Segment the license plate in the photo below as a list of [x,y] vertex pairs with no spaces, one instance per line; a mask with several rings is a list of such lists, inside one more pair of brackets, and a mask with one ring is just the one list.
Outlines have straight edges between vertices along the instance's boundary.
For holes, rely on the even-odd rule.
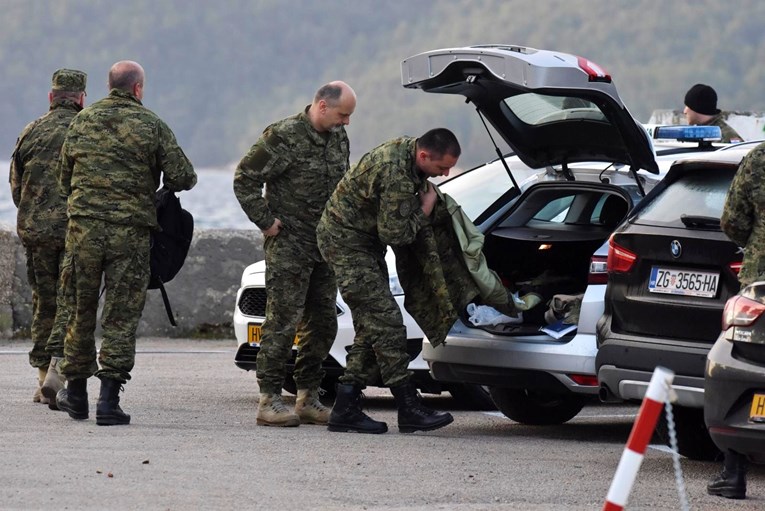
[[[261,336],[262,332],[261,328],[261,324],[248,323],[247,337],[248,343],[252,345],[259,345],[261,341]],[[299,338],[296,334],[293,344],[296,347],[299,343]]]
[[651,271],[648,287],[649,292],[709,298],[714,298],[717,294],[719,279],[719,273],[698,271],[679,270],[656,267],[654,266]]
[[248,324],[247,337],[249,344],[254,345],[259,345],[261,338],[261,324]]
[[754,394],[750,411],[750,421],[754,422],[761,423],[765,422],[765,394]]

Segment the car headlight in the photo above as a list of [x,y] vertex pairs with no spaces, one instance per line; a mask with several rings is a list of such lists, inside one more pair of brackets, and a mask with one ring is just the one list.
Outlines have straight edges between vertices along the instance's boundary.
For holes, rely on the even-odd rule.
[[400,284],[398,275],[389,277],[389,287],[391,292],[393,296],[397,296],[404,295],[404,291]]

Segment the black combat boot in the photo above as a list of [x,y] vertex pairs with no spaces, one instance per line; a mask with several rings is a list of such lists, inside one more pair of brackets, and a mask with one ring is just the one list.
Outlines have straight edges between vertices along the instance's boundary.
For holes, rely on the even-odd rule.
[[97,402],[96,417],[96,424],[105,426],[114,425],[125,425],[130,423],[130,415],[123,412],[119,405],[119,392],[121,388],[121,383],[116,380],[105,378],[101,378],[101,383],[100,394]]
[[746,483],[747,461],[745,456],[732,451],[726,451],[724,461],[724,467],[721,473],[707,485],[707,494],[720,496],[732,499],[742,499],[746,498]]
[[447,425],[454,421],[451,414],[447,412],[441,412],[430,409],[424,406],[421,402],[415,388],[407,383],[390,389],[394,396],[398,409],[398,419],[399,431],[402,433],[411,433],[417,431],[428,431],[437,429]]
[[66,388],[60,389],[56,395],[56,404],[59,410],[67,412],[71,418],[78,420],[83,420],[88,418],[89,412],[87,390],[87,378],[68,380]]
[[345,384],[339,383],[337,386],[337,394],[335,402],[329,417],[328,426],[328,431],[339,432],[352,432],[378,434],[387,432],[388,428],[386,422],[376,421],[364,413],[361,408],[361,387],[353,384]]

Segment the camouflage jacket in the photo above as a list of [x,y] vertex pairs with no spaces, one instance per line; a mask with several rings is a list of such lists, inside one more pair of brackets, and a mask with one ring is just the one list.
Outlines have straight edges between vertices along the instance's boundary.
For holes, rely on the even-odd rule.
[[765,143],[759,145],[744,158],[734,178],[728,193],[721,218],[721,228],[732,241],[745,249],[742,268],[739,274],[739,280],[742,287],[755,281],[765,279]]
[[[302,241],[316,245],[316,228],[327,200],[349,167],[349,142],[345,129],[323,133],[317,132],[310,122],[306,111],[277,122],[267,127],[261,136],[237,166],[234,178],[234,192],[242,208],[250,220],[264,231],[273,225],[275,218],[279,218],[286,230]],[[267,188],[263,194],[263,185]]]
[[11,160],[10,173],[10,183],[14,204],[18,207],[17,230],[23,245],[36,244],[45,244],[53,248],[63,248],[67,224],[66,203],[57,191],[57,167],[61,149],[69,124],[82,107],[72,100],[56,99],[51,104],[48,112],[25,127],[19,137]]
[[743,138],[731,127],[727,123],[722,117],[722,115],[716,115],[707,125],[715,126],[719,126],[721,130],[721,142],[726,143],[735,143],[742,142]]
[[159,187],[161,176],[164,186],[174,191],[189,190],[196,184],[197,177],[191,163],[178,145],[173,132],[157,115],[145,108],[134,95],[114,88],[107,96],[81,111],[72,122],[62,149],[60,165],[59,184],[61,193],[68,198],[68,214],[69,218],[80,216],[99,219],[112,223],[156,228],[155,190]]
[[322,227],[335,245],[348,249],[383,254],[387,245],[398,246],[411,244],[423,225],[427,225],[427,218],[422,210],[417,193],[427,180],[415,167],[415,138],[403,137],[382,144],[365,155],[341,180],[328,202],[321,219]]

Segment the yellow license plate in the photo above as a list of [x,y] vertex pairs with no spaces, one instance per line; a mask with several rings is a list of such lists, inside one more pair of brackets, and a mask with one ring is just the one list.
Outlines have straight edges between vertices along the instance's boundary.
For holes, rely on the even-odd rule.
[[[261,340],[261,324],[248,324],[247,338],[249,344],[260,344]],[[299,344],[299,338],[296,334],[293,344],[296,346]]]
[[253,344],[259,344],[261,339],[261,324],[248,324],[247,337],[248,343]]
[[754,394],[752,403],[750,411],[750,420],[757,422],[761,422],[765,421],[765,394]]

